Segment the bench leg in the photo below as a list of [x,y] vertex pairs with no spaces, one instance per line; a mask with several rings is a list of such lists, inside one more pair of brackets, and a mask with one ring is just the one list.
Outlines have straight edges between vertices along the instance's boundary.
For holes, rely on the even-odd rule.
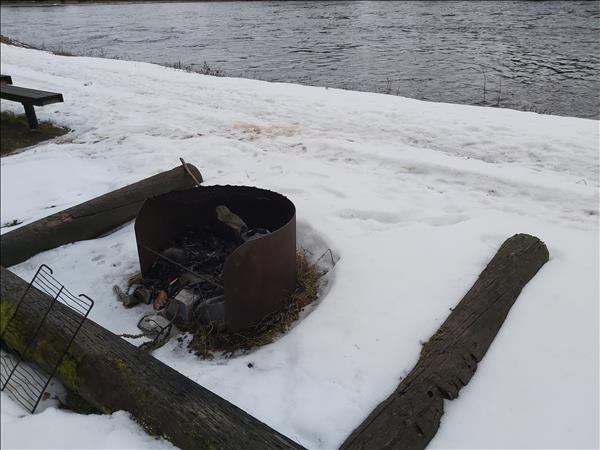
[[38,123],[37,119],[33,105],[26,103],[23,104],[25,111],[26,115],[29,125],[30,129],[37,129],[38,127]]

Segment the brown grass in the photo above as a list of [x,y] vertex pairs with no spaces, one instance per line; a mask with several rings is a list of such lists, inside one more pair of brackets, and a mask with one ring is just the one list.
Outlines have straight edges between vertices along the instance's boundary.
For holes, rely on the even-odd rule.
[[30,130],[28,123],[24,115],[16,115],[11,112],[5,111],[0,113],[0,155],[5,156],[14,153],[23,148],[28,147],[43,141],[51,139],[63,135],[69,131],[68,129],[55,126],[48,122],[40,122],[37,130]]
[[[30,46],[21,42],[14,40],[4,35],[0,35],[0,42],[9,45],[11,45],[26,48],[34,48]],[[2,2],[3,7],[4,6],[4,2]]]
[[182,70],[191,73],[196,73],[200,74],[213,76],[220,77],[224,76],[224,72],[221,68],[209,66],[209,65],[205,60],[201,66],[193,65],[186,65],[180,61],[173,64],[163,63],[158,63],[161,65],[179,70]]
[[287,306],[281,311],[266,317],[258,324],[250,329],[241,332],[231,333],[224,331],[219,331],[210,326],[198,325],[196,329],[192,330],[193,338],[189,345],[189,350],[203,358],[211,359],[214,353],[221,352],[226,356],[230,356],[239,351],[245,351],[271,343],[277,337],[289,330],[293,323],[298,320],[301,311],[308,305],[317,299],[320,278],[324,275],[315,266],[309,263],[305,251],[301,250],[297,252],[296,262],[297,278],[295,291],[289,299]]

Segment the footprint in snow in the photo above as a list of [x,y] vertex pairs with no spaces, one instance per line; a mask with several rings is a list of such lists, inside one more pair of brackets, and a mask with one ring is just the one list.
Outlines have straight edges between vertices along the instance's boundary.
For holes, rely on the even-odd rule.
[[434,226],[443,226],[452,225],[466,221],[470,219],[470,216],[462,214],[450,214],[446,215],[426,218],[422,221],[429,225]]

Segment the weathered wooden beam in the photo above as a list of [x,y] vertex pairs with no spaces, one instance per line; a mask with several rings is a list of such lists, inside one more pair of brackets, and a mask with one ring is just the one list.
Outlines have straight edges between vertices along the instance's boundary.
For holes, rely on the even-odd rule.
[[438,430],[443,410],[444,399],[452,400],[457,397],[460,389],[468,383],[492,342],[521,291],[527,283],[550,258],[545,244],[535,237],[520,233],[505,241],[471,288],[438,330],[423,347],[417,364],[400,384],[393,394],[376,407],[368,417],[342,444],[341,449],[387,449],[420,450],[425,448]]
[[[152,434],[164,436],[182,449],[301,449],[302,447],[248,414],[92,321],[87,319],[55,374],[68,389],[102,412],[126,410]],[[3,345],[22,353],[29,337],[52,299],[34,287],[15,316],[19,324],[5,328],[28,284],[10,271],[1,268],[0,288],[1,328],[7,330],[3,338]],[[28,358],[47,371],[51,371],[52,361],[57,361],[60,356],[57,349],[64,349],[70,335],[63,322],[72,313],[60,304],[56,304],[47,317],[34,344],[27,352]]]
[[[195,182],[182,165],[108,193],[3,234],[0,243],[0,264],[9,267],[24,261],[40,252],[73,242],[94,238],[115,228],[135,218],[142,204],[147,198],[171,191],[193,187]],[[202,178],[198,169],[191,164],[187,164],[188,169],[202,182]]]

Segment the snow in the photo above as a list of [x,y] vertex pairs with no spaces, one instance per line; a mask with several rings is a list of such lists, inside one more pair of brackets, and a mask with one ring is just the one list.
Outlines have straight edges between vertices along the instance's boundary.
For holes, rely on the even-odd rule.
[[[2,72],[11,74],[16,85],[62,92],[66,102],[37,109],[39,116],[74,130],[61,138],[1,160],[1,221],[22,220],[26,223],[179,164],[179,156],[199,167],[207,184],[248,184],[287,194],[297,207],[299,242],[317,258],[329,247],[339,260],[328,276],[318,304],[310,307],[292,330],[272,344],[235,358],[204,361],[190,354],[174,338],[154,356],[310,449],[335,449],[378,403],[389,395],[417,361],[421,344],[435,332],[506,238],[523,231],[546,241],[552,258],[523,291],[474,376],[455,401],[446,402],[441,428],[429,448],[590,448],[598,446],[598,349],[599,249],[598,223],[599,121],[490,108],[425,102],[392,96],[242,79],[205,77],[145,63],[59,56],[2,45]],[[47,263],[72,292],[90,294],[96,302],[90,318],[116,333],[132,333],[146,306],[126,310],[113,298],[112,285],[121,284],[138,266],[132,225],[127,225],[106,236],[44,252],[11,269],[27,280],[41,263]],[[146,447],[156,442],[142,436],[125,414],[84,417],[51,408],[33,416],[18,415],[2,396],[2,429],[10,447],[20,435],[31,446],[41,445],[32,430],[78,426],[95,431],[81,436],[76,446]],[[2,101],[2,110],[20,111],[20,105]]]
[[48,449],[52,448],[71,449],[93,448],[102,449],[113,449],[117,448],[128,449],[150,448],[161,449],[176,449],[169,442],[152,438],[123,411],[119,411],[109,415],[86,415],[74,413],[54,407],[49,407],[32,415],[2,392],[1,397],[1,447],[10,449],[25,448]]
[[[52,379],[40,400],[33,415],[20,404],[13,400],[9,386],[0,395],[0,423],[2,432],[0,434],[1,448],[47,448],[78,449],[91,447],[98,448],[152,448],[170,450],[177,449],[166,440],[148,436],[141,426],[135,423],[125,411],[118,411],[109,415],[86,415],[74,413],[65,409],[60,409],[60,405],[66,401],[67,391],[58,379]],[[18,363],[16,357],[2,350],[2,358],[12,358],[14,362],[1,365],[3,380],[8,376],[8,370]],[[18,370],[24,377],[28,373],[44,373],[38,368],[26,367],[24,373],[20,365]],[[31,365],[23,361],[22,364],[26,366]],[[20,391],[16,398],[24,393]]]

